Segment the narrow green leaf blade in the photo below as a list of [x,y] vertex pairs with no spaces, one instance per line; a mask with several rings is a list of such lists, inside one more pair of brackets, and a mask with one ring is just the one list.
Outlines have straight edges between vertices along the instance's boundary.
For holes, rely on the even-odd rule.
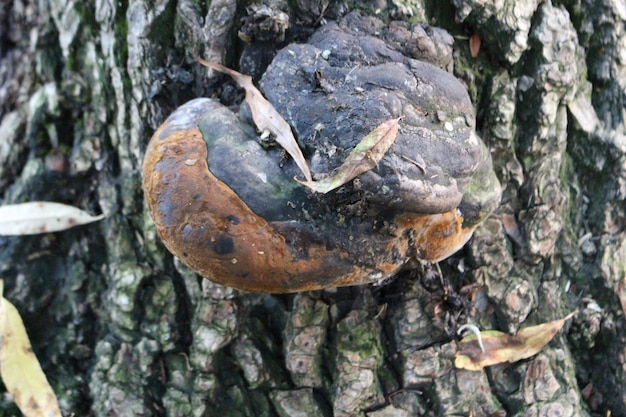
[[359,175],[377,166],[380,161],[392,145],[397,137],[400,118],[388,120],[382,123],[362,139],[351,152],[343,163],[337,170],[334,175],[322,179],[318,181],[304,181],[296,180],[316,192],[322,193],[326,193],[335,189],[345,184]]

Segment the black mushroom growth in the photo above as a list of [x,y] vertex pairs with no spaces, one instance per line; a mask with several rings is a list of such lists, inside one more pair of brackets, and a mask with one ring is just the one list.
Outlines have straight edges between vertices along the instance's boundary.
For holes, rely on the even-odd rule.
[[427,51],[427,59],[449,67],[450,60],[436,57],[437,52],[450,47],[441,31],[420,29],[419,45],[411,45],[413,31],[396,24],[386,26],[376,19],[349,14],[340,22],[329,22],[314,33],[306,44],[291,44],[278,52],[260,80],[261,92],[290,125],[316,180],[332,174],[365,136],[384,121],[401,117],[398,136],[377,166],[328,194],[315,193],[293,180],[302,175],[291,158],[268,138],[256,131],[246,104],[242,104],[238,113],[211,99],[197,99],[177,109],[155,134],[149,146],[144,165],[144,187],[149,208],[167,248],[202,275],[217,282],[252,291],[287,292],[380,281],[398,272],[411,258],[434,262],[453,254],[470,238],[476,226],[494,210],[500,199],[500,186],[492,169],[489,151],[475,132],[473,106],[462,83],[444,69],[415,58],[416,51]]

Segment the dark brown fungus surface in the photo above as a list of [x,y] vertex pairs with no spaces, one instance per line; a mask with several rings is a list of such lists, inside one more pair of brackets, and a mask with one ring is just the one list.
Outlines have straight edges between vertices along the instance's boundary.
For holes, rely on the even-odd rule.
[[146,151],[143,170],[146,201],[163,242],[172,253],[205,278],[243,290],[282,293],[375,282],[394,275],[412,259],[436,262],[449,256],[465,244],[478,224],[498,205],[501,189],[492,169],[489,151],[475,134],[473,108],[463,85],[448,73],[432,65],[406,57],[371,34],[349,29],[358,17],[350,16],[340,24],[331,22],[319,29],[306,44],[290,45],[279,51],[260,82],[262,92],[291,126],[315,177],[333,172],[363,137],[385,120],[403,116],[397,139],[377,167],[327,195],[312,192],[292,179],[300,172],[278,147],[266,147],[244,113],[237,114],[213,99],[199,98],[180,106],[155,133]]

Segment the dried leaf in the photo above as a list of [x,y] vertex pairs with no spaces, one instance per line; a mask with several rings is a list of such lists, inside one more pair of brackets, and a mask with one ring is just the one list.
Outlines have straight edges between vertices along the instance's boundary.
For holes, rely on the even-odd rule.
[[102,219],[105,215],[92,216],[88,213],[75,207],[63,204],[51,202],[30,202],[20,204],[0,206],[0,235],[28,235],[59,231],[68,229],[77,226],[97,221]]
[[480,370],[484,367],[506,362],[512,363],[532,356],[540,352],[543,348],[560,330],[566,321],[578,312],[576,311],[561,319],[522,329],[514,336],[497,331],[481,331],[481,337],[484,348],[484,353],[478,343],[477,337],[473,334],[462,339],[459,344],[455,358],[455,366],[462,369],[473,370]]
[[472,58],[476,58],[477,57],[480,50],[481,44],[481,40],[478,34],[474,34],[470,36],[469,41],[469,45],[470,51]]
[[[8,301],[0,296],[0,335],[2,342],[0,348],[0,375],[8,391],[12,396],[15,403],[26,417],[54,417],[62,415],[55,395],[47,380],[33,351],[21,318],[16,308]],[[0,279],[0,294],[3,283]]]
[[275,109],[270,102],[265,99],[261,93],[254,85],[250,76],[245,75],[216,63],[197,58],[198,62],[207,67],[230,75],[241,87],[245,89],[245,99],[251,110],[253,119],[256,125],[258,130],[262,132],[266,130],[275,135],[275,139],[291,156],[302,172],[307,182],[312,180],[308,165],[294,137],[289,125]]
[[335,174],[322,179],[318,181],[297,181],[317,192],[326,193],[341,186],[357,176],[375,167],[391,146],[395,140],[398,132],[398,126],[400,118],[388,120],[382,123],[362,139],[351,152]]
[[626,313],[626,283],[622,278],[618,284],[617,291],[619,300],[623,311]]

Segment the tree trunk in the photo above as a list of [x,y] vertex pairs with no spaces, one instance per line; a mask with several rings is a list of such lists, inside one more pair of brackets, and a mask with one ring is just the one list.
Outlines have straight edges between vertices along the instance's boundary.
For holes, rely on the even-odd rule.
[[[240,292],[200,278],[165,251],[145,206],[141,183],[142,158],[151,134],[177,106],[194,97],[213,96],[233,100],[240,95],[224,78],[213,77],[193,59],[197,55],[236,68],[245,66],[258,78],[264,67],[260,58],[239,62],[247,46],[237,37],[248,3],[241,1],[66,1],[1,0],[0,12],[0,189],[4,204],[40,200],[68,203],[107,217],[101,222],[53,234],[0,238],[0,275],[5,281],[5,295],[22,313],[35,350],[66,415],[127,416],[471,416],[626,415],[626,340],[624,321],[626,306],[626,66],[626,10],[621,0],[488,2],[483,0],[423,1],[320,1],[268,2],[291,18],[285,39],[255,41],[269,50],[302,41],[325,20],[339,19],[353,9],[382,19],[429,23],[446,29],[454,35],[454,74],[466,84],[475,106],[477,130],[490,149],[504,194],[499,208],[477,230],[465,249],[440,264],[442,276],[427,266],[406,270],[392,282],[278,296]],[[467,321],[513,334],[522,327],[559,318],[577,309],[578,313],[543,351],[529,359],[472,372],[454,368],[455,328]],[[9,400],[1,401],[2,414],[15,412]],[[468,44],[482,41],[474,58]]]

